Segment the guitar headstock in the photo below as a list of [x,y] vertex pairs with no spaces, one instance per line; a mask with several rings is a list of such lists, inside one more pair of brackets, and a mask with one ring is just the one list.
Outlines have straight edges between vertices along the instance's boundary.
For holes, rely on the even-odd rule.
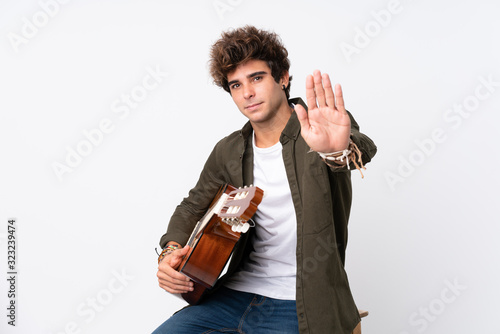
[[248,220],[252,217],[256,210],[257,206],[261,201],[263,196],[263,191],[259,188],[255,186],[246,186],[243,188],[234,189],[229,192],[224,204],[218,215],[224,223],[226,223],[232,226],[235,232],[241,232],[245,233],[249,227]]

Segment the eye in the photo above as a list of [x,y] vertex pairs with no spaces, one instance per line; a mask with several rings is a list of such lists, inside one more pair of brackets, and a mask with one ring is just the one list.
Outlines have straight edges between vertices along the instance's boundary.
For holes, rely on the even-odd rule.
[[238,83],[236,83],[232,85],[231,84],[230,89],[235,89],[239,87],[241,85]]
[[254,79],[254,81],[260,81],[262,78],[262,76],[256,76],[252,79]]

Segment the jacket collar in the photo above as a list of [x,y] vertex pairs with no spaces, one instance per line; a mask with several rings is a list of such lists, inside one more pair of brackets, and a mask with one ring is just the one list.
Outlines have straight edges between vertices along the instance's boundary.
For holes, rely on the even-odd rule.
[[[298,120],[295,110],[291,115],[289,120],[287,124],[282,132],[280,139],[281,143],[284,144],[291,139],[296,141],[299,135],[301,127],[300,128],[300,123]],[[307,107],[301,98],[293,98],[288,101],[290,105],[295,109],[295,105],[299,104],[303,106],[307,111]]]

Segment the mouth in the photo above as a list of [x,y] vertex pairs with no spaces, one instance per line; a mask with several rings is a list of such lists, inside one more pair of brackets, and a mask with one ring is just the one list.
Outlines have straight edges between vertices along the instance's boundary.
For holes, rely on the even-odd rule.
[[246,110],[250,110],[251,111],[256,109],[264,102],[259,102],[261,103],[254,103],[249,105],[245,107]]

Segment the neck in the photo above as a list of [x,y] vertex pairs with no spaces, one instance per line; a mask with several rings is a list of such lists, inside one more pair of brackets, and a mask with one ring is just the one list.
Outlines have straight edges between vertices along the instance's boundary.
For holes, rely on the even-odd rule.
[[286,102],[283,106],[270,121],[263,124],[251,123],[255,134],[255,144],[257,147],[264,148],[272,146],[278,142],[280,138],[282,132],[288,122],[293,110]]

